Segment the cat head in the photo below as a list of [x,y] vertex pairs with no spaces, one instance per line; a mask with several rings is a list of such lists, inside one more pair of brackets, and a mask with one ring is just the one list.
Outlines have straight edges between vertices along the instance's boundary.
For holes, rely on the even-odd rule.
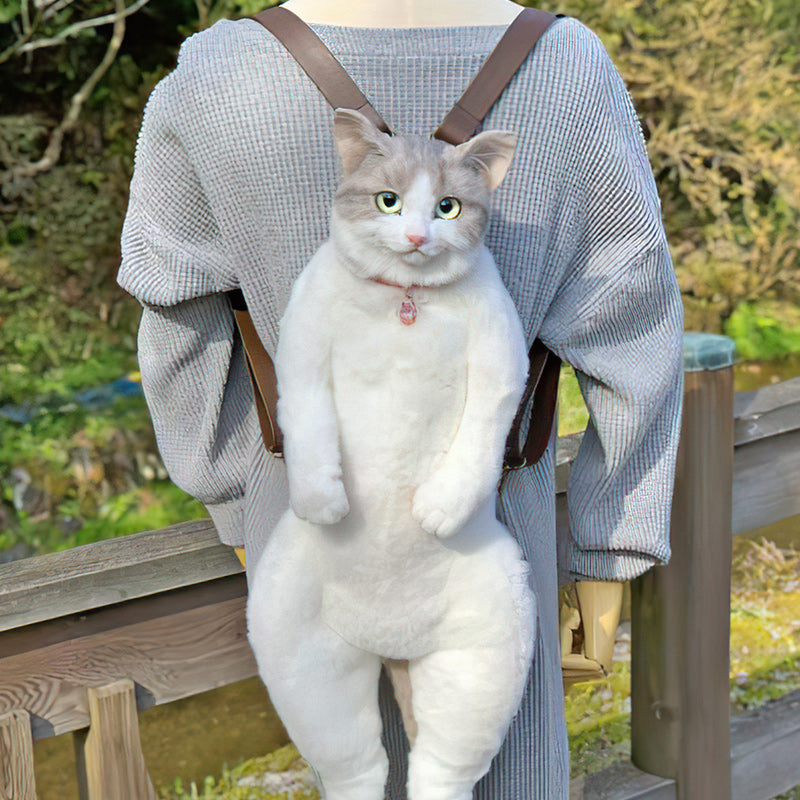
[[405,286],[415,285],[432,286],[448,284],[467,274],[476,261],[488,220],[490,195],[503,180],[512,158],[517,136],[503,131],[484,131],[462,145],[454,146],[432,138],[417,136],[390,136],[381,132],[359,112],[338,108],[334,118],[334,136],[343,166],[343,178],[334,199],[330,233],[344,262],[360,277],[375,278]]

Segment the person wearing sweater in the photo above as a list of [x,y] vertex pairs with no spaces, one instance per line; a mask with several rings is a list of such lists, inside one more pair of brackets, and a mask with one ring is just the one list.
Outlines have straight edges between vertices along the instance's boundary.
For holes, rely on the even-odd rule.
[[[157,85],[145,109],[123,234],[119,283],[143,304],[139,338],[139,367],[160,450],[172,480],[204,503],[224,543],[245,547],[249,573],[288,502],[284,464],[267,453],[261,440],[243,353],[225,292],[241,288],[265,349],[274,355],[280,322],[294,279],[328,233],[328,214],[339,171],[332,139],[333,111],[284,47],[253,20],[220,21],[183,43],[176,69]],[[495,196],[486,240],[522,319],[529,345],[537,337],[575,369],[591,418],[569,479],[570,536],[564,570],[576,580],[625,581],[669,559],[668,523],[682,396],[682,306],[661,219],[661,209],[640,126],[626,89],[598,38],[576,19],[562,18],[548,29],[485,119],[484,128],[515,131],[519,141],[511,169]],[[292,0],[286,5],[309,23],[395,132],[427,135],[437,127],[520,8],[507,0],[413,0],[389,5],[367,0],[338,5],[319,0]],[[510,473],[499,496],[498,515],[515,535],[530,566],[539,619],[527,691],[501,751],[477,790],[478,800],[566,800],[569,774],[559,653],[553,440],[537,465]],[[393,766],[387,789],[390,800],[405,798],[402,725],[388,693],[383,694],[387,744]]]

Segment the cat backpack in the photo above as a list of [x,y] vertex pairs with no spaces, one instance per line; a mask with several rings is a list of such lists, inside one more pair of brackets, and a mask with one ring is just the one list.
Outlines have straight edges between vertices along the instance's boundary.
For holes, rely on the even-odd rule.
[[[465,142],[479,132],[483,119],[542,35],[556,19],[555,15],[528,7],[515,18],[464,93],[432,136],[454,145]],[[251,17],[268,29],[285,47],[319,89],[333,108],[347,108],[359,111],[385,133],[391,133],[387,125],[326,46],[307,25],[289,10],[276,5]],[[536,338],[529,352],[530,365],[527,385],[506,443],[504,470],[534,465],[542,457],[550,438],[555,412],[560,360]],[[241,291],[236,289],[228,294],[245,351],[262,435],[268,452],[276,456],[283,456],[282,436],[277,423],[277,383],[274,366],[254,327]],[[529,421],[525,440],[521,441],[526,417]]]

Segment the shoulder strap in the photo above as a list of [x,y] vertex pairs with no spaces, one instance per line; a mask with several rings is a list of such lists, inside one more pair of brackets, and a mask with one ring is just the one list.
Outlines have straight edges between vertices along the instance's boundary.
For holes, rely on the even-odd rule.
[[283,453],[283,437],[277,421],[277,403],[278,397],[277,380],[273,361],[264,347],[252,321],[242,291],[237,289],[227,292],[227,294],[242,343],[254,396],[255,405],[264,443],[269,453],[280,457]]
[[[557,16],[527,7],[515,18],[464,93],[434,133],[435,137],[454,144],[466,141],[480,129],[483,119],[541,36],[555,20]],[[309,26],[287,9],[277,6],[260,12],[252,17],[271,32],[285,47],[334,108],[350,108],[360,111],[386,133],[392,132],[330,51]],[[508,438],[505,463],[509,469],[537,463],[548,444],[555,414],[556,396],[560,360],[537,339],[531,348],[528,384]],[[277,388],[274,366],[253,327],[241,291],[229,293],[234,314],[245,349],[262,433],[267,449],[276,456],[282,454],[282,439],[275,411]],[[526,413],[532,414],[526,440],[520,443],[520,432]]]
[[[483,119],[542,35],[556,19],[555,15],[533,8],[525,8],[514,19],[463,94],[434,133],[434,137],[455,144],[465,142],[479,130]],[[331,52],[307,24],[287,9],[276,5],[251,17],[270,31],[285,47],[320,90],[333,108],[351,108],[366,114],[383,132],[390,133],[389,128]]]
[[382,131],[390,133],[389,128],[339,62],[309,26],[292,12],[280,6],[275,6],[255,14],[252,18],[270,31],[283,45],[316,85],[333,108],[347,108],[360,111]]
[[434,133],[434,137],[456,145],[465,142],[479,131],[484,118],[543,34],[556,19],[556,15],[533,8],[525,8],[512,22],[469,85]]

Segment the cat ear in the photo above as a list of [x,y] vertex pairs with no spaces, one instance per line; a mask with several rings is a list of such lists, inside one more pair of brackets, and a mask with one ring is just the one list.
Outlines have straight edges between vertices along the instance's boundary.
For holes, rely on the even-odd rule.
[[384,155],[386,151],[385,142],[389,137],[381,131],[362,114],[352,109],[339,108],[335,110],[333,130],[335,142],[343,163],[344,175],[348,176],[357,169],[367,155],[372,154]]
[[503,131],[486,131],[479,134],[466,142],[456,146],[456,151],[463,160],[477,167],[485,176],[491,192],[498,187],[504,178],[509,167],[516,147],[517,139],[516,134]]

